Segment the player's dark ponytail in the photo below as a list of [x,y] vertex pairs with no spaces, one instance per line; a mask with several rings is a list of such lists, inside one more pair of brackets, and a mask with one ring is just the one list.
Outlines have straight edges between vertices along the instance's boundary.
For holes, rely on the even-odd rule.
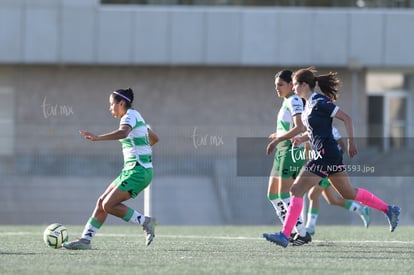
[[311,67],[299,70],[294,73],[294,77],[297,82],[301,83],[305,82],[309,85],[310,89],[314,90],[317,84],[318,85],[322,93],[326,96],[333,100],[336,100],[339,94],[339,90],[338,90],[340,82],[337,77],[337,73],[331,72],[330,73],[318,76],[315,75],[316,71],[315,67]]
[[316,77],[317,83],[322,93],[326,95],[328,97],[333,100],[336,100],[339,94],[339,90],[338,90],[340,82],[338,78],[337,77],[337,73],[331,72],[327,74]]

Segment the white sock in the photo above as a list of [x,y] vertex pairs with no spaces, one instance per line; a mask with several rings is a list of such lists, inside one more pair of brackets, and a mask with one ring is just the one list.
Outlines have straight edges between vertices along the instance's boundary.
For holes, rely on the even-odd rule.
[[286,208],[285,204],[282,199],[278,198],[277,199],[271,200],[270,201],[272,204],[276,212],[276,213],[282,224],[284,223],[284,220],[287,212],[287,208]]
[[136,224],[140,224],[140,225],[144,224],[145,220],[145,216],[137,211],[135,209],[134,211],[131,218],[128,222]]
[[99,229],[88,222],[85,226],[81,236],[82,239],[85,239],[90,241],[92,240],[96,233]]
[[352,202],[349,208],[348,209],[350,212],[354,212],[361,213],[361,206],[362,208],[361,204],[355,201],[352,201]]
[[308,212],[307,217],[307,218],[306,228],[314,228],[316,224],[318,216],[318,213],[314,213]]

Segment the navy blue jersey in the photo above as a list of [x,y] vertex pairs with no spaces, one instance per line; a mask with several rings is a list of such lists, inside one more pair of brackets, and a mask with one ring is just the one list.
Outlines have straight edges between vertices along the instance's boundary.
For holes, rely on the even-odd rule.
[[318,152],[320,156],[328,159],[337,158],[340,154],[335,140],[332,133],[332,120],[339,109],[329,98],[321,94],[314,92],[306,103],[302,116],[302,120],[307,129],[310,140],[311,148],[314,152]]

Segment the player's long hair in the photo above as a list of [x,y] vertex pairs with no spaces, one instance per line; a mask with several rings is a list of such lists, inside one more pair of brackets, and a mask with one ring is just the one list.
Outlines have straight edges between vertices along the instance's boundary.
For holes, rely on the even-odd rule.
[[304,82],[308,84],[311,89],[314,90],[317,84],[318,85],[322,93],[326,96],[335,101],[339,95],[339,89],[340,81],[337,77],[337,72],[330,72],[327,74],[317,76],[314,74],[318,71],[313,66],[308,68],[300,69],[294,73],[293,78],[295,78],[297,82],[302,83]]

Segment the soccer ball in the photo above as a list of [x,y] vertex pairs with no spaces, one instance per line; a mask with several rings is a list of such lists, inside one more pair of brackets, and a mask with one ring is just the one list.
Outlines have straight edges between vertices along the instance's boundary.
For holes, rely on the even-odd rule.
[[68,241],[68,232],[65,226],[62,225],[58,223],[54,223],[54,224],[49,225],[45,230],[43,234],[43,238],[46,245],[50,247],[55,249],[57,248],[61,248],[63,243]]

